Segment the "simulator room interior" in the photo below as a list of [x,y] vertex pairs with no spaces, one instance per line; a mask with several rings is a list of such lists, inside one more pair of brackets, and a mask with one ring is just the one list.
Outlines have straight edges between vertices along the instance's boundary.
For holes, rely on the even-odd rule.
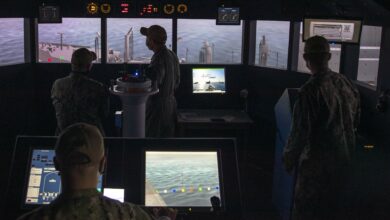
[[[91,65],[83,76],[103,87],[108,99],[89,90],[76,99],[86,108],[63,104],[65,110],[77,112],[87,111],[101,102],[106,104],[97,126],[103,134],[107,161],[106,170],[98,179],[97,191],[115,200],[137,204],[143,207],[171,207],[179,210],[176,219],[260,219],[283,220],[296,219],[297,195],[300,163],[294,165],[295,172],[287,172],[285,155],[291,132],[298,117],[295,103],[302,104],[302,88],[318,77],[309,61],[306,43],[315,35],[323,36],[329,45],[327,67],[334,72],[338,73],[358,91],[360,117],[357,121],[353,149],[353,159],[345,181],[347,202],[343,204],[351,219],[389,219],[390,189],[390,3],[385,0],[333,0],[329,1],[289,0],[174,0],[168,1],[149,0],[55,0],[19,1],[3,0],[0,9],[0,122],[1,175],[5,178],[0,183],[0,215],[6,219],[14,219],[36,208],[47,205],[62,193],[61,179],[54,165],[55,147],[58,136],[63,129],[59,123],[61,115],[56,104],[54,82],[69,75],[76,75],[74,52],[84,47],[91,52]],[[165,29],[161,46],[152,33],[154,24]],[[98,97],[96,102],[85,101],[89,95]],[[220,204],[211,202],[211,197],[218,197]],[[306,126],[302,124],[298,129],[305,130]]]

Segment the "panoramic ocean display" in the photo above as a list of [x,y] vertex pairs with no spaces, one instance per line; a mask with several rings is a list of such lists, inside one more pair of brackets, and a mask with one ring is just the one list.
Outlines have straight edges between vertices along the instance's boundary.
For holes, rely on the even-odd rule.
[[[200,63],[200,53],[205,44],[209,45],[211,51],[212,63],[224,63],[228,64],[241,63],[242,51],[242,25],[233,25],[223,26],[215,24],[215,20],[209,19],[178,19],[177,48],[177,54],[182,63]],[[63,18],[63,24],[38,24],[38,40],[40,44],[48,45],[52,44],[59,45],[61,41],[61,35],[63,44],[77,47],[86,47],[94,51],[96,44],[99,51],[101,48],[101,40],[100,19],[96,18]],[[120,58],[116,62],[123,62],[125,43],[125,36],[131,29],[133,32],[133,55],[134,59],[149,60],[153,53],[145,46],[145,37],[139,33],[140,27],[148,27],[154,24],[158,24],[164,27],[167,31],[168,38],[166,44],[168,48],[172,48],[172,20],[168,19],[137,19],[109,18],[107,21],[107,45],[108,49],[114,52]],[[289,22],[267,22],[258,22],[256,50],[256,63],[258,63],[259,45],[262,35],[265,35],[267,43],[269,47],[269,54],[267,66],[273,66],[283,68],[287,67],[287,61]],[[23,19],[6,18],[8,19],[0,19],[0,26],[4,32],[0,35],[0,41],[3,52],[0,56],[0,62],[2,65],[10,63],[24,62],[24,50]],[[58,58],[54,52],[53,58]],[[65,57],[70,56],[65,53]]]

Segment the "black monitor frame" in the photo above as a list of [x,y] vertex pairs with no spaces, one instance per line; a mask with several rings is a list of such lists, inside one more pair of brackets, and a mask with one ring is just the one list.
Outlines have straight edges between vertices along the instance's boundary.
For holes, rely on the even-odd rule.
[[[143,178],[145,180],[143,183],[143,187],[141,191],[143,196],[142,199],[142,204],[146,205],[145,202],[145,192],[146,170],[146,152],[158,152],[156,151],[162,152],[166,151],[173,152],[215,152],[217,153],[219,181],[220,192],[221,208],[222,211],[225,211],[225,191],[223,183],[223,178],[222,161],[221,157],[222,157],[220,148],[210,147],[205,146],[200,148],[198,147],[186,146],[181,147],[163,148],[149,147],[144,149],[142,158],[144,159],[142,164]],[[209,212],[211,207],[211,203],[210,206],[182,206],[170,207],[175,208],[182,212],[186,212],[191,210],[191,212]],[[149,207],[154,207],[152,206],[146,206]]]
[[[56,5],[43,5],[38,7],[38,22],[39,24],[58,23],[62,23],[62,17],[61,10],[60,6]],[[58,14],[58,16],[54,18],[44,18],[41,13],[44,13],[44,10],[55,10]]]
[[[191,94],[194,95],[226,95],[228,94],[228,90],[227,77],[227,70],[226,66],[213,66],[205,65],[200,66],[196,65],[191,67],[191,86],[192,84],[191,90]],[[224,76],[225,92],[217,92],[213,93],[211,92],[195,93],[194,90],[194,79],[193,81],[194,76],[193,75],[193,70],[195,69],[224,69]]]
[[304,17],[302,21],[302,42],[306,42],[307,39],[305,39],[305,21],[308,19],[330,20],[348,21],[355,22],[360,22],[360,29],[358,33],[357,40],[357,42],[343,41],[335,41],[329,40],[327,39],[329,43],[342,44],[354,44],[359,45],[360,43],[362,30],[363,26],[363,22],[362,18],[343,17],[339,17],[335,18],[331,17],[311,16],[306,16],[308,17]]
[[[222,198],[222,212],[229,216],[229,219],[238,219],[241,215],[242,205],[235,139],[223,138],[189,138],[161,139],[105,138],[106,153],[107,159],[106,171],[103,176],[103,188],[125,188],[125,201],[142,205],[145,198],[144,192],[145,182],[145,151],[149,150],[156,151],[164,151],[168,150],[183,151],[205,151],[210,150],[219,152],[220,194]],[[4,217],[8,219],[14,219],[26,212],[42,205],[30,204],[25,204],[25,200],[28,186],[29,174],[31,167],[30,159],[33,149],[54,149],[57,137],[47,137],[19,136],[18,135],[12,157],[12,164],[8,178],[8,184],[6,189],[5,200],[6,200]],[[184,209],[180,209],[190,215],[195,215],[209,214],[202,211],[210,211],[210,206],[203,210],[196,207],[191,213]]]
[[39,207],[40,205],[29,204],[25,204],[26,195],[28,186],[29,176],[29,172],[31,168],[31,159],[33,149],[54,149],[57,137],[38,137],[18,136],[15,143],[14,151],[12,157],[12,162],[10,172],[8,178],[8,184],[6,190],[6,198],[7,200],[6,205],[7,211],[15,210],[18,206],[18,212],[24,212],[21,210],[30,210]]
[[[216,25],[241,25],[241,14],[240,10],[241,11],[240,7],[218,7],[217,10],[217,14]],[[238,20],[235,22],[224,22],[219,19],[220,14],[220,10],[222,10],[223,9],[227,9],[234,10],[232,9],[238,10],[239,16],[238,15]]]

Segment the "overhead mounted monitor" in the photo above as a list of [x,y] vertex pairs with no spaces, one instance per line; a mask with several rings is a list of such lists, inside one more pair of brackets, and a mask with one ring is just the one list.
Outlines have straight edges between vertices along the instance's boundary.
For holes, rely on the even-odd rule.
[[303,26],[303,41],[305,41],[309,38],[317,35],[322,36],[330,42],[335,43],[353,43],[357,44],[360,43],[360,38],[362,26],[362,20],[354,20],[332,19],[323,19],[305,18]]
[[210,93],[218,93],[222,94],[226,92],[225,81],[225,68],[193,68],[192,71],[193,77],[192,75],[193,81],[193,93],[205,94]]
[[218,151],[146,151],[145,170],[145,206],[162,207],[211,207],[210,198],[214,196],[221,198],[220,181],[219,160]]
[[[53,157],[54,159],[55,152],[54,150],[40,149],[32,149],[30,168],[28,175],[26,187],[27,188],[24,203],[26,205],[37,205],[48,204],[56,198],[61,192],[62,186],[60,177],[54,166]],[[97,190],[101,192],[102,186],[102,176],[99,176]]]
[[38,23],[62,23],[62,17],[60,11],[60,7],[58,6],[39,6],[38,21]]
[[218,15],[216,23],[218,25],[240,25],[240,11],[239,7],[219,7],[218,10]]

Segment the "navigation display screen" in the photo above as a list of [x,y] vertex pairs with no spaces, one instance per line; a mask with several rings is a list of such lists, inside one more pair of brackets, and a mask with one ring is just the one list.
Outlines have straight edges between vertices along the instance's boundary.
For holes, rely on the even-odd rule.
[[[48,204],[56,198],[61,192],[61,179],[58,173],[55,169],[53,159],[55,154],[55,150],[50,150],[34,149],[32,152],[31,164],[28,181],[27,192],[25,202],[25,204]],[[101,191],[102,187],[102,176],[100,176],[97,188],[98,191]]]
[[303,39],[304,41],[313,36],[317,35],[322,36],[331,42],[360,43],[361,24],[362,25],[360,20],[345,20],[323,19],[304,19],[304,30]]
[[214,196],[220,197],[220,187],[218,163],[218,159],[217,152],[197,152],[165,151],[146,151],[146,157],[145,206],[149,206],[188,207],[211,207],[210,198]]
[[193,79],[193,93],[224,93],[226,92],[225,83],[225,69],[223,68],[194,68],[192,69]]

